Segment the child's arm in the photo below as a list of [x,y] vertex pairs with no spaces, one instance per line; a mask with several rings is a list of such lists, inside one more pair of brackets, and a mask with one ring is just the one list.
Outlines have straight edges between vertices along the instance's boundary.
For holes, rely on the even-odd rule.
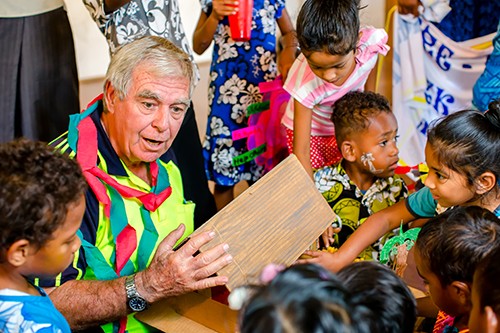
[[298,263],[316,263],[321,265],[332,271],[336,272],[352,262],[362,251],[388,232],[394,229],[400,225],[401,221],[405,224],[415,219],[406,206],[406,199],[390,207],[384,209],[370,216],[346,241],[336,253],[330,253],[319,251],[306,251],[305,254],[313,258],[299,260]]
[[377,62],[375,66],[371,71],[369,75],[365,84],[365,91],[376,92],[376,78],[377,70],[378,66],[377,65],[379,60],[377,60]]
[[296,100],[294,100],[294,105],[293,136],[293,152],[297,157],[312,179],[313,175],[313,172],[310,160],[310,140],[311,132],[312,110],[306,107]]
[[193,36],[193,50],[198,54],[202,54],[211,44],[219,22],[226,16],[236,13],[238,7],[235,7],[237,0],[213,0],[212,5],[212,10],[209,16],[202,10]]
[[293,63],[297,55],[297,51],[299,50],[299,45],[295,31],[291,20],[286,9],[283,9],[281,17],[277,21],[282,36],[280,40],[281,42],[282,50],[279,55],[278,64],[279,71],[283,78],[283,82],[285,81],[289,70]]

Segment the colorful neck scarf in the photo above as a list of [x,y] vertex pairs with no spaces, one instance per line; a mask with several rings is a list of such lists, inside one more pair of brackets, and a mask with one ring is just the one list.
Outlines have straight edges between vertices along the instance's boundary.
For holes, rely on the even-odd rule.
[[[104,213],[109,218],[115,245],[115,249],[110,261],[115,263],[114,268],[110,266],[98,248],[84,240],[81,233],[79,235],[86,253],[87,263],[92,269],[97,279],[102,280],[114,279],[120,276],[125,276],[145,269],[158,239],[158,233],[149,213],[154,211],[169,197],[172,192],[167,171],[163,168],[158,168],[158,161],[151,162],[149,166],[152,177],[152,188],[150,192],[143,192],[121,184],[104,171],[97,167],[98,157],[98,141],[97,128],[89,114],[95,112],[103,95],[93,101],[85,111],[71,116],[68,134],[68,141],[70,146],[76,153],[76,159],[80,164],[87,182],[100,203],[104,205]],[[135,198],[143,204],[140,209],[144,228],[141,238],[138,243],[136,230],[128,223],[123,198]],[[126,320],[122,320],[114,325],[120,333],[125,331]],[[137,271],[130,258],[137,248]]]

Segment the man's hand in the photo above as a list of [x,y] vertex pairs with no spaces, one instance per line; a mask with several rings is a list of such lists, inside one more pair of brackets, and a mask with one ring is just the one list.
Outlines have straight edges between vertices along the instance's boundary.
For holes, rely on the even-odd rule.
[[227,283],[228,279],[226,276],[214,276],[215,273],[232,262],[232,256],[226,252],[229,248],[227,244],[221,244],[199,254],[199,249],[213,239],[215,235],[213,232],[205,232],[194,236],[177,250],[172,250],[175,244],[184,232],[185,226],[181,225],[167,236],[159,246],[149,267],[136,275],[136,282],[138,291],[147,301],[151,303],[167,297],[175,296],[197,290],[204,289]]

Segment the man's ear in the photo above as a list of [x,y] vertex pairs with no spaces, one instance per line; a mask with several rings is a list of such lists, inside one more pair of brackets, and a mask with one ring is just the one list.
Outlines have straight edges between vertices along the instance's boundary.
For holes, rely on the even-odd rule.
[[16,241],[11,245],[7,251],[7,261],[13,266],[18,267],[22,266],[26,262],[29,255],[30,245],[29,241],[25,239],[21,239]]
[[117,90],[114,87],[109,81],[106,81],[105,85],[103,98],[105,102],[107,112],[113,113],[115,108],[115,103],[118,98],[119,98]]
[[498,324],[498,319],[496,314],[490,306],[486,306],[484,310],[485,310],[487,323],[486,324],[487,332],[484,333],[495,333],[497,332]]
[[495,176],[492,172],[487,171],[480,175],[476,180],[476,193],[479,194],[483,194],[489,192],[492,188],[496,186],[497,182],[497,180]]
[[460,281],[453,281],[450,285],[453,291],[453,296],[461,305],[466,306],[471,306],[471,289],[468,283]]
[[340,148],[341,148],[341,151],[343,158],[350,162],[354,162],[356,160],[355,151],[355,147],[354,143],[348,140],[344,140],[346,141],[343,141]]

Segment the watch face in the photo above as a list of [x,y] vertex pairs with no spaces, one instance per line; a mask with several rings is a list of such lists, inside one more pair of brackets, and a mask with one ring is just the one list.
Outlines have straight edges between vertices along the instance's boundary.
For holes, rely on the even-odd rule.
[[139,312],[145,310],[147,306],[147,302],[142,298],[138,297],[133,297],[129,299],[128,303],[130,308],[135,312]]

